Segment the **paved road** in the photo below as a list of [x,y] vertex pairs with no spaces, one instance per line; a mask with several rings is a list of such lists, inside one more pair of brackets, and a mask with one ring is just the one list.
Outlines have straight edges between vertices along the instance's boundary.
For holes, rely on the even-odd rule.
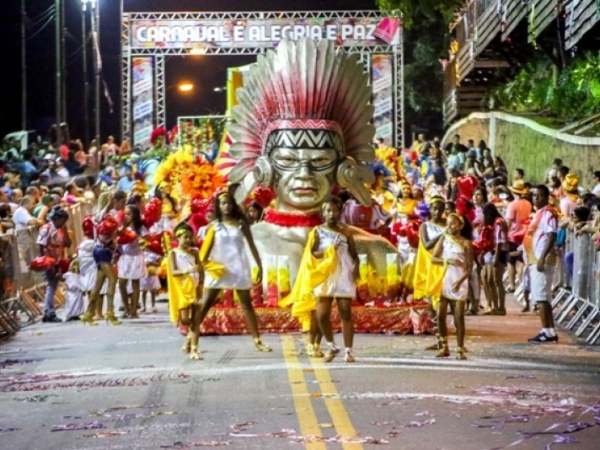
[[534,346],[525,343],[540,327],[536,317],[519,313],[515,303],[507,317],[471,317],[467,318],[469,360],[435,359],[433,353],[422,350],[434,340],[428,336],[357,335],[355,347],[358,362],[349,365],[341,358],[328,365],[304,355],[301,334],[268,335],[263,339],[275,349],[272,353],[255,353],[250,336],[202,337],[203,362],[188,361],[179,351],[183,339],[168,322],[165,303],[160,311],[115,328],[104,324],[91,328],[75,322],[33,325],[0,345],[0,449],[147,449],[222,446],[233,449],[355,449],[380,447],[394,449],[545,449],[556,440],[572,444],[553,444],[552,449],[600,449],[600,349],[581,346],[568,336],[560,333],[560,345]]

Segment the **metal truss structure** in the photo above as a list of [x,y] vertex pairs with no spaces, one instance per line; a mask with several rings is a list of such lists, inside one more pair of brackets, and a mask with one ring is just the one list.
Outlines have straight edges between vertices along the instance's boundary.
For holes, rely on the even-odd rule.
[[[237,21],[297,19],[316,19],[331,20],[371,18],[381,19],[387,16],[378,11],[302,11],[280,12],[228,12],[142,13],[122,11],[121,45],[122,65],[122,138],[131,140],[133,116],[131,68],[132,58],[143,56],[154,58],[154,82],[155,122],[157,126],[166,126],[165,57],[169,55],[190,55],[190,48],[131,48],[131,26],[133,21]],[[356,45],[343,47],[344,51],[358,55],[359,60],[365,65],[365,72],[371,74],[371,57],[376,54],[392,54],[394,75],[392,88],[394,101],[393,122],[395,132],[393,141],[396,147],[403,148],[405,143],[404,128],[404,79],[403,38],[402,27],[400,45],[374,45],[366,46]],[[265,53],[270,47],[259,45],[255,46],[225,47],[207,44],[200,49],[195,49],[194,54],[217,55],[256,55]]]

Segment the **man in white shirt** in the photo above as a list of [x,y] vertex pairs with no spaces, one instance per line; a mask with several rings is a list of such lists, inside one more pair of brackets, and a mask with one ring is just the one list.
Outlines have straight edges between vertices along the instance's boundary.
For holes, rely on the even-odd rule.
[[13,214],[13,220],[17,237],[17,242],[22,269],[27,272],[27,268],[33,257],[34,244],[33,235],[29,227],[37,227],[42,226],[43,222],[33,217],[32,213],[36,205],[34,197],[28,196],[23,197],[23,198]]
[[558,229],[558,215],[554,208],[549,205],[549,188],[544,185],[539,185],[534,189],[533,200],[536,209],[536,213],[529,226],[524,239],[523,244],[529,271],[531,287],[531,301],[538,305],[542,324],[542,328],[539,334],[528,341],[532,343],[539,344],[546,343],[558,343],[558,338],[554,326],[551,303],[552,297],[552,284],[556,259],[552,251],[554,246]]

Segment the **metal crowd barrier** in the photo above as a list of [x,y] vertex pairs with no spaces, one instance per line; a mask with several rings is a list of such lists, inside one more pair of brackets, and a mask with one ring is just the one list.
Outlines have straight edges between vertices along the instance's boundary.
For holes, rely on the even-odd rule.
[[[590,234],[583,234],[578,236],[572,232],[568,232],[566,243],[561,259],[562,266],[558,272],[558,288],[552,302],[555,320],[565,328],[574,331],[575,335],[584,338],[587,343],[595,345],[600,339],[600,253],[595,250],[594,242]],[[571,252],[573,253],[573,270],[572,277],[569,276],[564,257]]]
[[[28,269],[29,264],[33,258],[39,256],[39,247],[36,242],[38,231],[34,226],[18,232],[13,231],[0,235],[0,338],[13,335],[21,328],[36,322],[43,313],[43,303],[45,291],[45,284],[41,275]],[[82,229],[81,225],[85,216],[92,213],[93,204],[89,202],[81,202],[64,208],[70,213],[67,228],[71,237],[72,243],[68,253],[72,255],[83,239]],[[60,307],[64,302],[64,296],[61,286],[56,295],[55,300],[56,306]]]

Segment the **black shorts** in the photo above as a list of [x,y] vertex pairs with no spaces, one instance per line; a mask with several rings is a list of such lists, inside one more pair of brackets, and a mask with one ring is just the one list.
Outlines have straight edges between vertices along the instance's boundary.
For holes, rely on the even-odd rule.
[[[521,253],[519,256],[509,256],[508,260],[509,264],[514,265],[518,262],[519,262],[523,263],[524,261]],[[509,253],[515,252],[519,249],[519,245],[513,242],[509,242]]]

